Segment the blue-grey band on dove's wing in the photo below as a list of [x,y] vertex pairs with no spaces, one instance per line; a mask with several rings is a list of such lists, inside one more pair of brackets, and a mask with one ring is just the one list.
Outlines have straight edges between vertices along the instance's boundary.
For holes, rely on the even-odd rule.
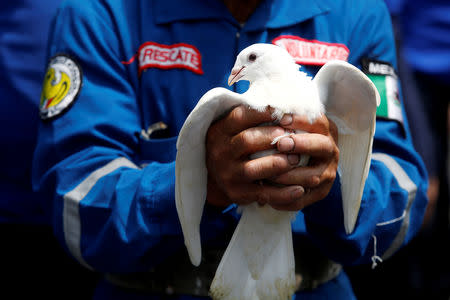
[[346,233],[350,234],[353,230],[356,223],[365,182],[369,171],[372,149],[373,136],[375,131],[376,110],[380,100],[378,92],[368,77],[357,68],[343,61],[332,61],[323,66],[316,75],[314,79],[318,89],[320,98],[325,107],[326,115],[337,125],[339,134],[338,139],[338,146],[340,150],[339,168],[344,215],[344,222]]
[[207,172],[205,158],[205,140],[207,131],[213,121],[236,106],[245,103],[242,95],[235,93],[223,88],[214,88],[206,93],[199,101],[196,106],[187,118],[180,132],[177,142],[176,171],[176,176],[175,195],[177,212],[180,221],[187,249],[192,263],[196,266],[200,265],[201,257],[200,223],[206,198],[207,184]]

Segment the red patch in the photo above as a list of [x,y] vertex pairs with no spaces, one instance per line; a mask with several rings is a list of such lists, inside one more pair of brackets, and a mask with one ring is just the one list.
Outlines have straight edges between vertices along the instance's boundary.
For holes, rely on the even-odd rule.
[[146,42],[140,46],[136,55],[126,62],[121,62],[124,64],[132,64],[137,57],[139,64],[139,75],[144,69],[151,68],[169,69],[182,68],[187,69],[197,74],[203,75],[201,60],[201,55],[198,49],[192,45],[181,43],[170,45],[165,45],[152,42]]
[[294,57],[296,63],[306,65],[317,65],[322,66],[327,62],[333,60],[339,60],[348,61],[349,49],[344,44],[334,43],[328,43],[315,40],[307,40],[296,36],[286,35],[282,35],[272,40],[273,44],[283,47]]

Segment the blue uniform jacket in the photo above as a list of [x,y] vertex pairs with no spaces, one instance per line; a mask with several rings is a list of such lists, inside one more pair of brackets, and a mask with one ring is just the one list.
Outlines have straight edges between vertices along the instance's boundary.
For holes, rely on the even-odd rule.
[[45,71],[45,55],[49,25],[58,5],[61,0],[48,0],[38,1],[26,0],[24,1],[1,1],[0,6],[0,92],[2,99],[0,103],[0,135],[1,139],[0,154],[0,223],[27,224],[40,224],[47,223],[46,215],[40,206],[40,195],[32,192],[31,171],[33,152],[37,137],[37,130],[39,122],[38,109],[40,90]]
[[[383,1],[294,1],[263,1],[245,24],[239,24],[219,0],[196,0],[68,1],[63,4],[53,25],[48,56],[51,64],[56,65],[54,58],[63,55],[66,62],[70,59],[79,88],[73,94],[69,104],[52,115],[44,108],[53,104],[44,104],[43,115],[33,174],[35,187],[49,195],[46,207],[52,211],[54,230],[63,245],[81,264],[102,272],[130,272],[145,271],[162,262],[184,246],[174,200],[175,141],[183,122],[201,96],[211,88],[226,85],[228,75],[239,51],[251,44],[261,42],[289,43],[303,65],[303,70],[314,76],[324,60],[335,58],[345,59],[360,68],[362,57],[389,62],[395,67],[395,52],[389,16]],[[406,121],[402,124],[394,120],[378,119],[374,144],[374,155],[365,188],[356,228],[352,234],[345,235],[338,179],[327,198],[299,212],[293,226],[294,238],[306,237],[331,259],[342,264],[371,263],[389,256],[412,238],[420,226],[426,203],[426,176],[423,164],[412,146]],[[207,209],[202,221],[203,244],[227,244],[223,239],[223,232],[235,229],[236,219],[234,213]],[[347,277],[342,272],[337,278],[311,291],[297,294],[300,299],[321,299],[332,293],[334,299],[350,299],[354,297]],[[161,121],[168,125],[163,138],[146,138],[140,132]],[[239,83],[234,89],[238,92],[244,91],[247,85]],[[121,298],[116,291],[113,298]]]

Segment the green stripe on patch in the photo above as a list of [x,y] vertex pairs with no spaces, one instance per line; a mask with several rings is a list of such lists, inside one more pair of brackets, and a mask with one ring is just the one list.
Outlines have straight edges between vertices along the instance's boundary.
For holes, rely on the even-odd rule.
[[399,123],[403,124],[403,117],[402,106],[400,102],[399,87],[398,78],[392,65],[389,63],[367,58],[362,58],[361,63],[363,72],[369,77],[376,87],[380,96],[380,103],[376,113],[377,117],[398,121]]
[[388,119],[395,120],[403,124],[402,108],[399,100],[398,87],[398,82],[397,77],[392,76],[388,75],[384,75],[366,74],[372,81],[375,85],[379,93],[380,97],[380,104],[378,108],[376,113],[377,117],[387,118]]
[[387,97],[386,80],[386,76],[384,75],[375,75],[369,74],[367,75],[375,85],[379,93],[380,97],[380,104],[378,108],[377,107],[376,115],[380,117],[383,117],[388,118],[388,108]]

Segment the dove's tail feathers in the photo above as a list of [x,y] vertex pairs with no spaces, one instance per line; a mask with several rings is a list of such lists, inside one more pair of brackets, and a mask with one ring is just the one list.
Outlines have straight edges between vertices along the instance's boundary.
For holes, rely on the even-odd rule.
[[213,300],[260,300],[256,292],[256,281],[252,278],[248,269],[243,264],[243,259],[229,262],[231,264],[225,267],[226,270],[222,269],[221,273],[216,272],[216,276],[214,278],[210,288],[210,295]]
[[235,277],[233,282],[229,282],[228,284],[233,284],[233,287],[229,286],[225,286],[223,282],[217,283],[221,280],[216,278],[216,281],[211,287],[209,295],[214,300],[261,300],[256,293],[256,281],[252,279],[250,275],[247,270],[247,273],[236,273]]
[[272,245],[274,248],[271,255],[267,259],[265,266],[259,280],[256,283],[256,292],[260,300],[286,300],[290,299],[296,290],[295,267],[295,263],[293,250],[292,235],[290,222],[287,222],[279,235],[281,236],[279,243]]
[[[269,206],[259,207],[256,203],[244,207],[242,216],[217,270],[211,288],[211,295],[234,295],[230,296],[218,297],[213,299],[287,299],[294,293],[295,277],[295,266],[292,241],[291,223],[292,213],[277,211]],[[241,288],[243,284],[252,289],[245,291],[251,298],[244,297],[244,292]]]
[[196,106],[187,118],[181,129],[177,142],[176,171],[175,194],[177,213],[180,221],[187,249],[192,263],[197,266],[200,264],[201,258],[200,223],[206,198],[207,176],[207,172],[205,160],[205,140],[208,129],[213,121],[235,106],[244,102],[243,98],[239,95],[223,88],[214,88],[206,93],[199,101]]
[[339,165],[344,216],[345,233],[350,234],[355,226],[360,206],[363,191],[370,165],[373,137],[375,130],[375,116],[377,107],[381,101],[376,87],[366,75],[357,68],[343,61],[331,61],[321,68],[314,79],[317,85],[320,97],[325,106],[326,114],[338,126],[338,144],[340,151]]
[[239,234],[241,228],[245,225],[241,217],[241,219],[221,260],[217,269],[210,288],[210,296],[215,300],[232,300],[236,299],[240,300],[251,299],[259,300],[256,294],[256,282],[252,277],[248,268],[244,253],[239,245],[243,236]]

